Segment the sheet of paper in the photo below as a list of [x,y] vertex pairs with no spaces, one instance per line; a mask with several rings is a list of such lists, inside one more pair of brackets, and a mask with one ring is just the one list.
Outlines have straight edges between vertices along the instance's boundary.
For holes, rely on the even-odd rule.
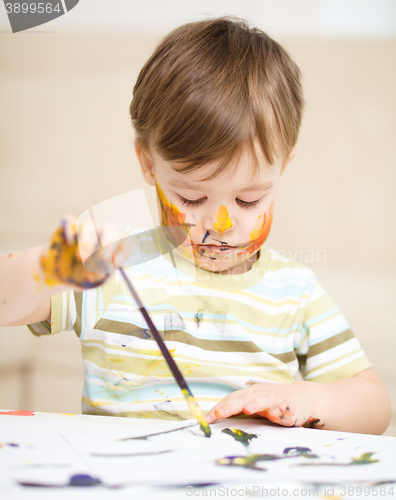
[[[300,428],[284,428],[271,424],[264,420],[232,419],[211,425],[212,437],[206,439],[194,420],[178,422],[137,423],[135,428],[131,419],[62,416],[56,417],[45,413],[32,416],[0,416],[0,465],[4,472],[2,476],[26,484],[68,486],[72,477],[83,474],[96,478],[106,487],[133,486],[141,488],[145,486],[181,486],[207,484],[260,484],[269,481],[293,481],[301,483],[320,483],[396,481],[396,438],[335,432]],[[244,444],[232,429],[237,429],[251,435]]]

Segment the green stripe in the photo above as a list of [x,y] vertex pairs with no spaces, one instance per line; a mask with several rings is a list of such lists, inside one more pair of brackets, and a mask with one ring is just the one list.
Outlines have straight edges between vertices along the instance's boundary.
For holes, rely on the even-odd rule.
[[[158,332],[164,340],[174,341],[201,348],[207,351],[218,352],[244,352],[248,353],[263,352],[256,344],[250,341],[214,340],[200,339],[180,330],[163,330]],[[143,329],[135,325],[103,319],[101,319],[95,327],[96,330],[127,335],[142,339],[150,340],[155,344],[155,339],[147,337],[147,329]]]
[[[269,380],[280,383],[294,382],[294,380],[287,365],[283,365],[277,360],[265,363],[252,363],[247,366],[236,363],[231,366],[198,359],[193,362],[179,358],[177,352],[172,352],[172,356],[175,360],[180,371],[188,380],[209,377],[258,377],[264,382]],[[118,373],[126,376],[131,375],[140,376],[170,377],[170,371],[158,348],[152,351],[153,360],[149,360],[150,350],[135,350],[136,354],[144,355],[145,357],[108,353],[96,346],[83,344],[83,350],[84,358],[104,370],[110,371],[114,374]],[[120,379],[106,382],[109,388],[120,391],[129,390],[134,387],[144,384],[144,380],[140,382],[125,380],[120,374]],[[268,354],[269,360],[273,359]],[[265,368],[274,368],[269,370]]]
[[351,330],[348,329],[328,339],[318,343],[309,347],[308,358],[318,355],[333,348],[338,346],[347,341],[355,337],[354,336]]
[[82,296],[83,296],[82,292],[74,292],[74,296],[76,305],[77,318],[73,328],[77,336],[80,337],[82,328]]
[[307,376],[306,379],[310,381],[325,383],[328,383],[345,378],[349,378],[358,374],[367,369],[371,368],[372,366],[370,362],[366,356],[362,354],[362,356],[342,366],[329,371],[320,375],[311,377]]

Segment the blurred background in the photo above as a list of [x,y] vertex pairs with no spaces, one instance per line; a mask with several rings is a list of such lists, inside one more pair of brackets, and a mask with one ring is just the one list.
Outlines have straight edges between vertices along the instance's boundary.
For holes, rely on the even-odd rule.
[[[0,255],[48,242],[63,213],[79,214],[106,199],[139,188],[144,188],[154,220],[158,220],[154,191],[143,183],[133,149],[133,135],[128,112],[133,86],[140,69],[162,36],[178,25],[203,18],[232,15],[244,18],[283,44],[303,71],[307,105],[299,140],[300,150],[286,172],[276,205],[274,221],[267,246],[282,252],[285,256],[310,266],[343,312],[391,394],[394,414],[387,435],[396,435],[396,380],[395,376],[396,274],[396,161],[396,2],[392,0],[221,0],[204,1],[160,0],[81,0],[72,11],[51,22],[20,33],[12,34],[3,2],[0,6]],[[37,340],[25,327],[0,328],[0,409],[79,413],[83,376],[79,341],[72,331]]]

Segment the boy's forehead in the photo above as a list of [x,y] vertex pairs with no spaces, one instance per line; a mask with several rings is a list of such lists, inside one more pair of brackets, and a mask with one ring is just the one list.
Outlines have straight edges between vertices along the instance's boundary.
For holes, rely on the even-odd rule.
[[203,188],[206,185],[224,182],[236,185],[246,191],[255,191],[267,189],[273,184],[274,175],[280,170],[282,161],[276,161],[272,165],[261,155],[257,155],[256,160],[251,153],[244,153],[237,158],[228,162],[225,168],[219,172],[219,166],[223,161],[219,160],[211,162],[191,171],[182,171],[189,166],[187,162],[179,161],[167,161],[155,154],[157,162],[156,174],[158,175],[161,171],[166,176],[169,184],[176,188],[195,189]]
[[273,184],[273,178],[276,171],[276,165],[264,164],[261,163],[256,166],[253,162],[246,162],[245,161],[232,165],[220,172],[217,162],[202,166],[193,171],[187,172],[179,172],[180,164],[169,163],[168,176],[168,183],[174,187],[181,187],[193,189],[201,188],[206,185],[223,183],[234,184],[244,191],[255,191],[267,189]]
[[[168,179],[168,184],[175,188],[181,188],[189,190],[197,190],[202,189],[212,183],[221,183],[224,174],[220,174],[218,179],[215,178],[210,180],[204,179],[192,179],[190,174],[177,174],[173,176],[171,175]],[[267,177],[260,179],[246,177],[242,182],[234,176],[229,176],[227,181],[234,184],[238,191],[242,192],[255,191],[263,191],[273,186],[273,181],[272,176],[268,175]]]

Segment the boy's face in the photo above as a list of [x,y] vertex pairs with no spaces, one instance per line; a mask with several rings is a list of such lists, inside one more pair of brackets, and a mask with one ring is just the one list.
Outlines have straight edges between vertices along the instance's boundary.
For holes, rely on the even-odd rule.
[[208,177],[216,170],[217,162],[206,165],[192,172],[186,173],[177,172],[172,166],[180,167],[180,163],[164,161],[154,149],[149,153],[143,152],[137,144],[136,150],[145,180],[156,187],[161,225],[187,225],[189,236],[181,246],[177,248],[178,253],[207,271],[237,274],[248,272],[257,257],[257,253],[267,237],[271,226],[274,203],[281,176],[285,167],[297,150],[296,145],[286,161],[278,159],[271,166],[259,153],[260,168],[256,172],[250,152],[244,153],[238,162],[210,180],[202,180]]

